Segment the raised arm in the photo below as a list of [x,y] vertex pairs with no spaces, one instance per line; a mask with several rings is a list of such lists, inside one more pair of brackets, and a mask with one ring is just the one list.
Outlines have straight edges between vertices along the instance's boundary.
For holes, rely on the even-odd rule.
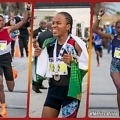
[[105,14],[106,10],[104,9],[100,9],[99,13],[98,14],[97,18],[94,23],[93,26],[93,32],[97,34],[103,38],[108,39],[113,39],[115,37],[111,34],[108,34],[103,32],[99,29],[99,25],[100,21],[101,20],[103,15]]
[[13,31],[18,29],[24,25],[28,20],[31,8],[31,4],[27,3],[27,8],[24,15],[23,20],[19,22],[16,24],[15,25],[15,26],[10,27],[8,30],[9,33],[13,32]]

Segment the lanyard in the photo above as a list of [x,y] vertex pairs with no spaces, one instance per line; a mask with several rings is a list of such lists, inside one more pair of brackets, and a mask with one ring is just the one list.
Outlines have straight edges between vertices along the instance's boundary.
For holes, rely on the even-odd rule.
[[[57,39],[54,47],[53,55],[54,65],[54,71],[57,72],[58,70],[58,66],[56,54],[57,50]],[[66,40],[59,53],[58,58],[61,59],[64,51],[67,43],[70,37],[70,35],[69,35]]]

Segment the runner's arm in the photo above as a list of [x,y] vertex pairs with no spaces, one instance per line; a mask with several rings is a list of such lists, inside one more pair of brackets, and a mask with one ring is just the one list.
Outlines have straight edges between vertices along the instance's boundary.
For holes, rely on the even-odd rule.
[[21,21],[16,24],[15,25],[15,26],[10,27],[8,30],[9,33],[14,32],[12,31],[17,30],[25,24],[28,20],[30,12],[30,6],[32,5],[28,4],[27,5],[27,10],[26,10],[22,21]]
[[100,21],[101,20],[103,15],[104,15],[106,10],[104,9],[100,9],[99,13],[93,25],[93,32],[94,32],[103,38],[108,39],[113,39],[115,37],[111,34],[108,34],[103,32],[99,29],[99,25]]

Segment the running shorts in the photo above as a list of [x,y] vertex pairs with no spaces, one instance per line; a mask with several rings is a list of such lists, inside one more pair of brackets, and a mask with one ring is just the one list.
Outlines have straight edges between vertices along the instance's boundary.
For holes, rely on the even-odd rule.
[[120,59],[114,58],[113,56],[110,67],[110,72],[120,72]]
[[68,88],[68,86],[59,86],[53,85],[49,87],[47,96],[44,106],[50,107],[56,109],[58,111],[60,111],[61,108],[62,112],[62,118],[76,118],[77,116],[78,108],[79,110],[80,101],[74,98],[70,97],[67,96]]
[[12,60],[10,53],[7,53],[3,55],[0,55],[0,74],[2,77],[4,73],[4,76],[7,81],[13,81],[13,75],[12,68],[11,64]]

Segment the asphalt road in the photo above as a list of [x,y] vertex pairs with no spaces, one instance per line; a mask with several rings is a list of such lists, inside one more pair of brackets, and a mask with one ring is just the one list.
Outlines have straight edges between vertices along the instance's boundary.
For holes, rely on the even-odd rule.
[[[107,117],[113,118],[117,118],[118,116],[117,104],[116,97],[116,90],[109,73],[110,63],[111,59],[111,55],[109,53],[108,55],[105,49],[104,51],[103,58],[100,59],[100,63],[101,63],[100,67],[97,67],[96,60],[96,58],[94,50],[93,49],[92,54],[91,72],[90,79],[90,84],[89,113],[89,117],[100,117],[109,118]],[[13,60],[14,68],[19,72],[18,77],[19,78],[15,79],[15,88],[13,92],[8,92],[5,82],[5,79],[4,81],[7,107],[8,113],[8,117],[13,118],[24,118],[26,115],[27,102],[28,78],[28,58],[26,57],[22,58],[14,58]],[[31,118],[40,118],[42,111],[43,105],[47,94],[47,90],[42,90],[42,93],[35,93],[31,88],[30,93],[30,107],[29,114]],[[87,74],[84,78],[83,85],[83,93],[81,103],[78,114],[78,118],[83,118],[85,117],[86,105],[86,95],[87,89],[86,91],[87,83]],[[43,84],[46,86],[48,86],[48,82],[46,79]],[[61,113],[60,112],[59,118],[61,117]]]
[[89,117],[100,117],[117,118],[118,116],[117,104],[116,93],[116,89],[110,76],[110,70],[111,54],[107,54],[107,50],[104,49],[103,52],[103,58],[100,59],[100,65],[99,67],[95,66],[97,65],[95,51],[94,53],[94,48],[92,51],[92,57],[91,70],[90,83],[90,88],[89,111]]
[[[31,88],[30,93],[30,103],[29,116],[32,118],[40,118],[41,116],[42,111],[44,102],[46,98],[47,92],[47,90],[42,90],[41,89],[42,93],[36,93],[32,90],[32,86]],[[76,117],[80,118],[84,118],[85,117],[86,107],[86,95],[87,89],[86,91],[87,83],[87,73],[85,77],[84,76],[83,84],[82,97],[79,110],[78,112],[78,116]],[[48,80],[44,80],[43,85],[47,87],[49,87],[48,84]],[[61,111],[59,117],[60,119],[61,117]]]
[[18,72],[18,76],[15,80],[15,87],[13,92],[9,92],[6,86],[5,80],[4,79],[4,83],[5,89],[4,87],[5,92],[6,100],[8,115],[8,118],[24,118],[26,116],[27,100],[28,83],[28,59],[27,57],[19,58],[21,57],[16,57],[13,59],[13,63],[12,63],[14,66],[15,70],[19,71]]

